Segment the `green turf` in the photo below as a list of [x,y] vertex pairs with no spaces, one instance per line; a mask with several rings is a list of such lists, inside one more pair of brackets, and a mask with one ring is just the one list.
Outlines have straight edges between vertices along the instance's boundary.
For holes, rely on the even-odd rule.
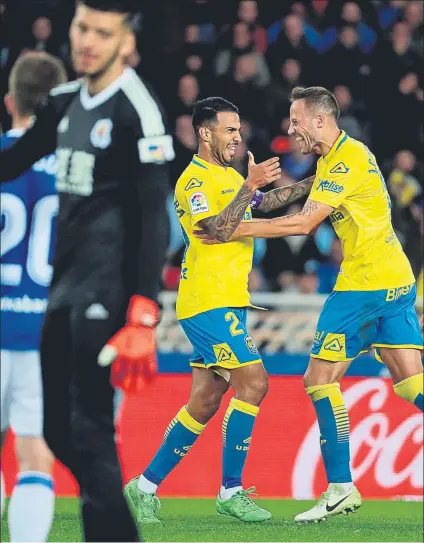
[[[289,541],[358,541],[385,541],[422,542],[423,510],[423,503],[367,501],[355,515],[340,516],[319,524],[296,526],[292,519],[295,514],[304,510],[313,502],[304,502],[288,500],[258,500],[261,506],[269,509],[275,517],[270,521],[259,525],[245,525],[234,519],[216,516],[214,500],[177,500],[163,499],[160,516],[163,521],[161,525],[145,527],[142,535],[146,541],[189,541],[193,542],[272,541],[276,542]],[[81,541],[81,533],[78,516],[78,502],[74,499],[60,499],[56,500],[56,513],[49,541]],[[8,541],[6,515],[2,523],[1,541]]]

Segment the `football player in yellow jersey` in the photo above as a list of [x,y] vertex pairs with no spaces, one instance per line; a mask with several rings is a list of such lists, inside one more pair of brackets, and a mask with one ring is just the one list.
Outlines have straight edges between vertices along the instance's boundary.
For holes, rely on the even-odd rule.
[[[418,319],[414,307],[416,296],[415,280],[408,260],[392,228],[390,198],[374,156],[364,144],[351,138],[338,127],[339,106],[333,94],[322,87],[298,88],[292,90],[289,134],[296,137],[304,154],[314,152],[320,155],[314,181],[309,198],[299,214],[251,223],[243,222],[236,230],[230,240],[245,240],[246,236],[270,238],[312,233],[325,218],[329,217],[342,244],[343,260],[334,290],[325,303],[318,323],[309,363],[304,379],[306,390],[314,405],[319,423],[321,448],[329,486],[316,506],[294,518],[299,522],[318,521],[343,512],[354,511],[361,505],[361,496],[352,481],[349,463],[349,418],[340,388],[340,382],[350,363],[361,353],[375,347],[377,356],[388,368],[398,395],[423,410],[423,370],[421,356],[423,345]],[[197,234],[206,243],[211,242],[210,234],[201,231]]]
[[249,448],[255,419],[268,387],[267,375],[256,347],[246,328],[247,309],[250,305],[248,286],[248,276],[252,266],[253,240],[247,237],[228,244],[211,247],[204,245],[192,234],[195,228],[203,228],[220,241],[227,241],[241,221],[252,222],[252,207],[258,206],[265,211],[276,209],[308,193],[312,184],[312,179],[262,194],[258,189],[279,178],[281,172],[277,157],[256,165],[250,153],[248,176],[245,181],[231,166],[237,147],[241,140],[238,110],[233,104],[221,98],[208,98],[197,103],[193,113],[193,125],[199,144],[198,152],[177,182],[175,193],[175,210],[180,221],[186,245],[177,300],[177,316],[195,351],[191,360],[193,382],[188,404],[179,411],[166,430],[163,443],[143,474],[128,483],[125,493],[134,509],[139,523],[158,522],[156,490],[160,484],[191,448],[209,420],[217,411],[223,396],[231,385],[235,393],[223,420],[223,475],[222,486],[217,498],[217,513],[233,516],[245,522],[259,522],[271,518],[271,514],[257,506],[248,495],[253,489],[244,490],[242,486],[242,473]]

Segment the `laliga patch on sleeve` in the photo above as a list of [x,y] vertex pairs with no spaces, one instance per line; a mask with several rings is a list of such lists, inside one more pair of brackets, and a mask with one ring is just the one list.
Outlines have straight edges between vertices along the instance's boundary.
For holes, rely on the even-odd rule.
[[175,154],[173,146],[172,136],[168,135],[163,135],[161,136],[150,137],[138,139],[138,148],[140,161],[143,163],[153,163],[160,164],[168,161],[172,161],[175,157]]
[[193,215],[209,211],[208,201],[204,193],[200,192],[195,192],[197,193],[192,194],[189,201],[191,210]]

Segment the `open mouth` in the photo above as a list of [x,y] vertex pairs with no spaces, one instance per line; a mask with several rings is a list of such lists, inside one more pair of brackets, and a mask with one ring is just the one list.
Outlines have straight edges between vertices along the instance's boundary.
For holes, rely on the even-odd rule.
[[237,145],[235,144],[231,144],[227,146],[227,149],[230,155],[233,156],[235,155],[237,149]]

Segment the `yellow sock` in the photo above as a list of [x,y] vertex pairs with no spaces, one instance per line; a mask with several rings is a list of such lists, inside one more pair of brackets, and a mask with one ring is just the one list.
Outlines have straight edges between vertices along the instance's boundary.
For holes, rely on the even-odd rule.
[[394,385],[394,389],[395,393],[404,399],[411,403],[417,407],[422,411],[424,411],[423,399],[424,397],[424,374],[422,373],[409,377],[401,381]]

